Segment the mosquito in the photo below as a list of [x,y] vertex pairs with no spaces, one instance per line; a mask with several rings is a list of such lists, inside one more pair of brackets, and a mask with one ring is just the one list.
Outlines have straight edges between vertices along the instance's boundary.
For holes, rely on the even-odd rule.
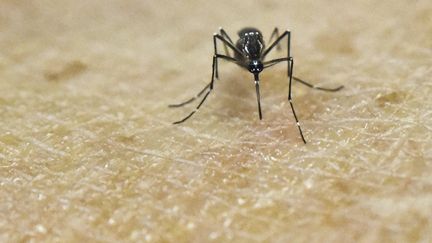
[[[264,69],[283,62],[287,62],[287,75],[289,80],[288,99],[298,129],[302,140],[306,144],[305,138],[293,105],[291,88],[293,79],[310,88],[324,91],[333,92],[339,91],[344,87],[343,85],[335,88],[328,88],[318,87],[303,80],[293,76],[294,60],[290,53],[291,51],[291,32],[287,30],[280,35],[277,27],[273,30],[269,41],[270,45],[266,48],[261,31],[256,28],[251,27],[247,27],[238,31],[239,38],[235,44],[223,28],[219,28],[219,33],[215,33],[213,37],[214,53],[213,57],[211,81],[195,96],[182,103],[169,105],[169,107],[181,107],[192,102],[203,95],[201,100],[194,110],[188,115],[182,119],[172,124],[179,124],[184,122],[194,115],[198,111],[212,91],[214,87],[215,79],[219,79],[218,64],[219,59],[234,63],[253,74],[257,100],[259,118],[261,121],[262,117],[260,95],[260,82],[259,75]],[[278,58],[266,61],[267,55],[276,47],[277,51],[281,49],[281,41],[286,37],[287,51],[287,56],[282,58]],[[219,53],[217,47],[218,41],[223,43],[225,55]],[[230,49],[233,55],[230,55]],[[274,42],[271,41],[276,38]]]

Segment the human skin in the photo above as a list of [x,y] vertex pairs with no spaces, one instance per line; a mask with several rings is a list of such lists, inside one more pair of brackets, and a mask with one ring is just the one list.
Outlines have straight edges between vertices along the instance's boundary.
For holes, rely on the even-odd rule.
[[[8,1],[0,2],[0,242],[28,241],[115,242],[121,241],[176,242],[263,242],[432,242],[432,138],[431,99],[432,53],[432,3],[428,1],[330,1],[199,1]],[[213,50],[212,35],[222,25],[233,39],[243,26],[260,27],[267,41],[274,26],[292,31],[292,54],[295,60],[294,75],[317,85],[328,87],[345,86],[340,92],[330,93],[310,89],[298,83],[293,84],[294,104],[307,141],[306,146],[300,139],[287,99],[286,65],[281,64],[263,71],[261,78],[263,121],[258,119],[253,78],[251,74],[230,63],[220,62],[220,79],[199,112],[183,124],[171,125],[193,110],[197,103],[182,108],[168,109],[168,104],[185,101],[201,90],[210,80]]]

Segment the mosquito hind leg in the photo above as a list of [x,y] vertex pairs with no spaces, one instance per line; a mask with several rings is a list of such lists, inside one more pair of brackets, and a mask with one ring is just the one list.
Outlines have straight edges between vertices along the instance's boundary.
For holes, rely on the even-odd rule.
[[209,88],[210,84],[209,82],[198,94],[186,101],[178,104],[172,104],[168,105],[168,107],[173,108],[181,107],[192,102],[198,98]]
[[[275,27],[274,30],[273,30],[268,43],[271,43],[273,38],[275,37],[278,38],[280,36],[279,31],[277,27]],[[281,47],[279,43],[277,43],[276,48],[278,51],[281,50]]]
[[335,92],[340,90],[345,87],[342,85],[339,86],[335,88],[330,88],[318,87],[305,81],[300,79],[296,77],[293,77],[293,79],[306,86],[310,88],[311,88],[323,91],[331,92]]
[[[286,30],[283,34],[278,37],[263,53],[263,60],[269,52],[276,46],[278,46],[280,41],[286,36],[287,38],[287,58],[291,58],[290,53],[291,35],[290,31]],[[288,62],[287,71],[287,76],[289,77],[291,74],[291,69],[290,62]],[[276,33],[276,30],[273,32]],[[278,34],[278,31],[277,32]]]

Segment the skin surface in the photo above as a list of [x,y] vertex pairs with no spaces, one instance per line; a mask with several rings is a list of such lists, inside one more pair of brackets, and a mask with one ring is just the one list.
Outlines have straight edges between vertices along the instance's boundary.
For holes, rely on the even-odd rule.
[[[0,6],[0,242],[319,242],[432,242],[432,1],[425,1],[269,1],[112,1],[25,1],[3,0]],[[304,145],[299,136],[287,99],[286,65],[280,64],[265,70],[260,74],[263,120],[258,120],[253,75],[232,64],[219,61],[220,79],[216,81],[214,90],[198,113],[183,125],[170,124],[193,110],[197,103],[184,108],[168,109],[167,104],[185,101],[201,90],[210,80],[213,50],[212,35],[222,25],[234,40],[238,30],[246,26],[258,26],[267,42],[275,26],[292,31],[292,55],[295,60],[294,75],[324,87],[346,86],[341,92],[329,93],[310,89],[298,83],[293,83],[293,100],[308,144]]]

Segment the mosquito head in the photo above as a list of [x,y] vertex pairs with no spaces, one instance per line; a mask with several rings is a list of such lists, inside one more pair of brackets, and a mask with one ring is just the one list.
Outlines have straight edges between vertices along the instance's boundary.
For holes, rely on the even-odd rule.
[[248,66],[248,70],[252,73],[256,74],[260,73],[263,69],[264,67],[261,61],[257,60],[253,60],[249,62]]

